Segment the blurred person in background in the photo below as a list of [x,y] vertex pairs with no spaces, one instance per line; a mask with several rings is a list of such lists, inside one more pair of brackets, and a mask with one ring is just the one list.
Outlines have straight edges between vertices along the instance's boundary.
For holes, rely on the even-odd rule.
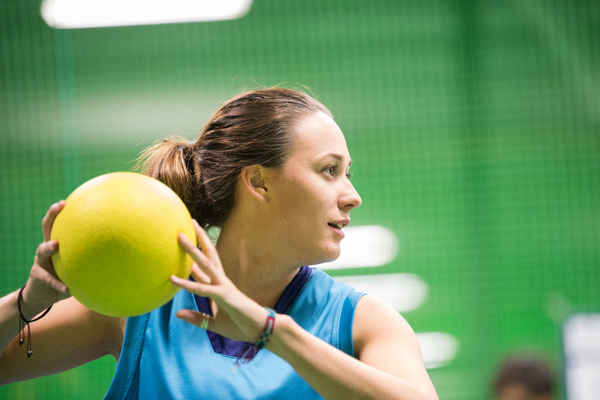
[[492,385],[494,400],[551,400],[555,399],[555,376],[548,362],[533,356],[510,356],[501,363],[494,378]]

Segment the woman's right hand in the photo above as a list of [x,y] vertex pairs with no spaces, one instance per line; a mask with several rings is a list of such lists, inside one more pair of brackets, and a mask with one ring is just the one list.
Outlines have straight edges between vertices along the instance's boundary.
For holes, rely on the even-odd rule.
[[65,299],[71,296],[70,292],[66,286],[57,276],[52,261],[51,256],[58,252],[59,248],[57,240],[50,240],[51,229],[56,217],[67,203],[63,200],[51,205],[46,214],[42,220],[42,228],[44,240],[37,248],[33,263],[28,280],[23,291],[24,311],[26,318],[31,319],[38,313],[60,300]]

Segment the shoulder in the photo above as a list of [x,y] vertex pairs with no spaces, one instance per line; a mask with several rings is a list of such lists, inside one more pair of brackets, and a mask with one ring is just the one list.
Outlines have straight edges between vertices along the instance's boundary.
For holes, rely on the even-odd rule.
[[316,303],[326,304],[330,307],[339,311],[335,313],[339,316],[339,312],[343,313],[346,317],[351,318],[359,300],[365,293],[357,291],[355,288],[342,281],[336,279],[325,272],[318,269],[313,269],[312,275],[306,292],[316,300]]
[[343,282],[334,278],[324,271],[317,268],[312,268],[310,280],[309,282],[314,289],[327,291],[331,294],[338,294],[342,296],[346,296],[350,293],[355,291],[352,287]]
[[425,368],[417,336],[407,321],[394,309],[382,301],[367,295],[361,298],[357,305],[353,325],[353,338],[355,353],[355,357],[366,364],[410,382],[417,390],[436,400],[437,395]]
[[384,302],[370,295],[365,295],[360,298],[356,307],[353,325],[353,339],[356,357],[360,358],[362,349],[369,343],[378,340],[390,340],[407,347],[418,349],[419,347],[417,338],[412,328],[402,315]]

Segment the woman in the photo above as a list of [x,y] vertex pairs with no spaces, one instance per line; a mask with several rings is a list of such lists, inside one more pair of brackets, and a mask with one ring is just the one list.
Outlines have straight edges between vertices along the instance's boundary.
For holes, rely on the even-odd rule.
[[[350,158],[344,137],[328,109],[308,95],[288,89],[272,88],[244,93],[226,102],[213,116],[194,144],[170,138],[146,150],[141,157],[141,171],[164,182],[181,196],[196,221],[198,249],[182,234],[178,242],[196,261],[189,281],[172,276],[172,283],[182,288],[171,302],[150,313],[127,320],[103,316],[89,310],[75,300],[54,273],[50,256],[60,250],[57,242],[48,240],[53,220],[66,203],[53,204],[43,220],[44,242],[38,247],[31,273],[22,293],[22,311],[28,319],[54,304],[48,315],[31,325],[35,355],[27,360],[13,335],[19,320],[18,290],[4,297],[0,304],[0,346],[5,349],[0,362],[0,375],[3,383],[59,372],[111,353],[119,361],[107,398],[297,398],[438,399],[425,369],[416,337],[409,325],[394,309],[331,278],[320,270],[306,267],[337,258],[351,210],[362,203],[349,178]],[[214,247],[203,230],[211,225],[222,228]]]

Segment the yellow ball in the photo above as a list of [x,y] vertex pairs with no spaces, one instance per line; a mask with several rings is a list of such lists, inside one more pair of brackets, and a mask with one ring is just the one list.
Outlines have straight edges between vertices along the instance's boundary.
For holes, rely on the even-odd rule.
[[59,251],[52,258],[57,275],[67,286],[74,297],[90,309],[109,316],[124,317],[146,313],[168,302],[179,289],[168,280],[172,274],[186,279],[191,271],[193,260],[177,243],[177,234],[183,232],[193,243],[197,242],[191,215],[182,201],[168,186],[153,178],[132,172],[115,172],[96,177],[79,186],[66,200],[66,205],[54,221],[50,239],[59,241]]

